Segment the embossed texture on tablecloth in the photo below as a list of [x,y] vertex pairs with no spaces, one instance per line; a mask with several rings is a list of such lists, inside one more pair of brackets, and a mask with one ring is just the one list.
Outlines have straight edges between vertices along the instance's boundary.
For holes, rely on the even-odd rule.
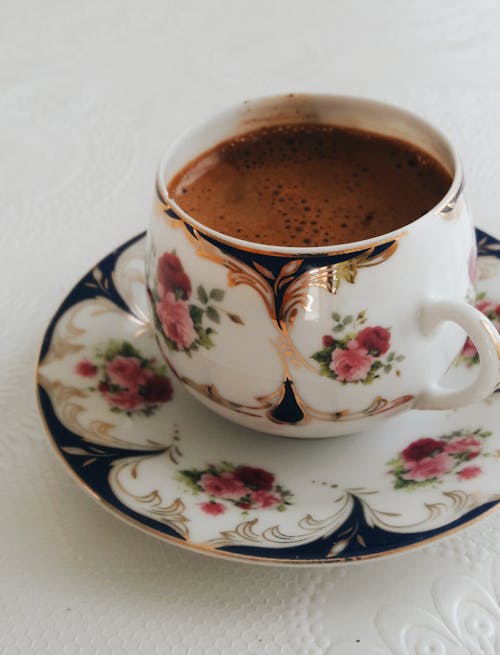
[[98,2],[5,0],[0,11],[0,143],[2,242],[0,312],[0,501],[2,521],[0,555],[0,652],[10,655],[29,653],[292,653],[300,655],[500,653],[500,515],[495,515],[446,540],[405,556],[352,567],[304,570],[260,568],[205,558],[175,549],[115,520],[84,495],[55,460],[38,418],[33,389],[34,362],[43,330],[61,298],[95,261],[147,225],[156,165],[163,149],[178,132],[236,99],[275,91],[310,90],[366,95],[401,104],[418,112],[449,133],[464,159],[469,200],[479,226],[499,236],[500,101],[500,4],[489,0],[409,3],[389,0],[374,3],[319,0],[315,3],[219,1],[211,3],[165,0],[140,3],[129,0]]

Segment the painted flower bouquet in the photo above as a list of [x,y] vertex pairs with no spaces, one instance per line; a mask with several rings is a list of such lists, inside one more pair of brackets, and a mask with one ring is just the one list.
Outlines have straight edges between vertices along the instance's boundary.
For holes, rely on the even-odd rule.
[[82,359],[76,364],[75,372],[82,377],[89,379],[96,378],[97,385],[89,387],[89,391],[100,393],[109,405],[111,411],[117,413],[124,413],[129,416],[138,415],[148,416],[154,413],[158,406],[171,400],[173,393],[173,388],[169,379],[166,375],[166,366],[158,365],[155,358],[147,358],[142,355],[139,350],[126,341],[119,342],[111,340],[103,347],[97,347],[94,359]]
[[477,458],[490,455],[483,452],[484,441],[493,433],[478,429],[472,432],[458,430],[442,436],[438,439],[429,437],[420,438],[412,442],[387,464],[392,468],[387,472],[395,478],[393,485],[395,489],[405,488],[409,489],[424,485],[440,483],[453,477],[461,481],[473,479],[482,473],[481,467],[477,465]]
[[[213,337],[216,333],[214,325],[220,324],[222,312],[234,323],[243,324],[242,319],[238,315],[226,311],[217,304],[224,300],[225,290],[215,288],[208,291],[200,284],[196,290],[197,303],[193,300],[192,283],[175,251],[163,253],[158,260],[157,269],[157,281],[152,300],[155,311],[156,327],[161,330],[167,347],[172,351],[182,351],[189,355],[200,348],[210,349],[214,346]],[[211,324],[205,326],[205,318]]]
[[310,357],[320,364],[320,374],[338,380],[341,384],[355,383],[370,384],[382,374],[388,374],[395,368],[396,375],[400,375],[397,364],[404,360],[404,356],[390,350],[391,333],[389,328],[378,326],[364,326],[366,319],[365,311],[361,311],[355,318],[349,315],[342,318],[338,313],[333,313],[332,317],[335,322],[331,334],[324,335],[322,339],[323,348],[314,353]]
[[244,465],[236,466],[227,462],[216,465],[209,465],[205,470],[193,469],[180,471],[178,479],[195,494],[203,494],[209,499],[200,503],[202,511],[211,515],[219,515],[226,511],[228,504],[233,505],[244,511],[260,509],[275,509],[279,511],[285,511],[288,505],[292,505],[292,494],[281,486],[275,483],[275,475],[264,469]]

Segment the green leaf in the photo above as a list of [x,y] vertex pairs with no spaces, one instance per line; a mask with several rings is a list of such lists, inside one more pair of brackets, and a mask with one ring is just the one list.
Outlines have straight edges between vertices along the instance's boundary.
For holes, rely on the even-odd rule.
[[350,315],[346,316],[342,321],[343,325],[347,325],[353,322],[353,317]]
[[280,504],[280,505],[276,507],[277,511],[284,512],[282,511],[286,511],[286,507],[282,504]]
[[208,305],[206,309],[207,317],[214,322],[218,324],[220,323],[220,316],[217,310],[212,305]]
[[389,364],[385,366],[384,365],[384,369],[385,373],[390,373],[392,369],[392,365]]
[[331,361],[331,350],[329,349],[323,349],[323,350],[315,352],[311,357],[311,358],[319,363],[326,363]]
[[341,317],[339,313],[335,312],[331,314],[334,321],[339,322],[341,321]]
[[390,352],[387,358],[388,363],[393,361],[395,357],[395,353],[394,352]]
[[203,304],[207,304],[208,300],[208,296],[207,293],[202,285],[197,286],[197,294],[199,299]]
[[209,349],[215,345],[210,336],[210,334],[215,333],[215,330],[208,334],[208,330],[200,326],[197,329],[198,339],[200,346],[204,348]]
[[239,315],[232,313],[227,312],[227,315],[229,319],[233,322],[237,324],[244,325],[244,322]]
[[403,355],[399,355],[395,358],[397,362],[402,362],[405,358],[405,356]]
[[221,289],[215,288],[217,289],[212,289],[210,293],[210,298],[214,300],[219,302],[223,300],[225,295],[225,291]]
[[320,368],[319,373],[320,376],[325,377],[330,377],[334,378],[335,377],[333,373],[324,365],[323,364]]
[[196,305],[192,304],[190,305],[189,306],[189,310],[191,318],[195,326],[200,325],[201,325],[203,316],[204,310]]
[[339,332],[344,330],[344,326],[341,324],[337,325],[333,328],[334,333],[335,332]]

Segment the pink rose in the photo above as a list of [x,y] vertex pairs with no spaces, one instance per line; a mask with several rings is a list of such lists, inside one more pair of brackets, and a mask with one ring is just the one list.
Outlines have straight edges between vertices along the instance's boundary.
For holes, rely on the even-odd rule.
[[388,351],[390,344],[390,331],[380,326],[374,327],[366,327],[358,334],[357,339],[359,346],[363,348],[377,356],[383,355]]
[[474,358],[477,354],[477,350],[473,342],[470,338],[471,337],[467,337],[467,338],[464,345],[462,349],[462,356],[469,358]]
[[191,294],[191,284],[189,276],[185,272],[181,262],[177,255],[169,253],[165,253],[159,258],[157,266],[158,288],[158,293],[161,299],[165,297],[167,293],[171,292],[175,294],[176,291],[180,292],[183,299],[188,300]]
[[476,477],[482,473],[482,469],[477,466],[467,466],[457,473],[457,477],[461,480],[467,480],[472,479]]
[[473,435],[466,435],[466,436],[458,438],[453,439],[446,444],[444,451],[451,454],[462,453],[470,451],[473,452],[478,452],[481,448],[481,442]]
[[213,501],[209,501],[211,502],[206,502],[200,503],[200,508],[201,506],[202,511],[210,515],[215,516],[222,514],[226,511],[225,506],[221,503]]
[[453,466],[453,459],[446,453],[442,453],[432,457],[425,457],[419,460],[406,462],[406,472],[401,476],[405,479],[415,481],[421,481],[439,477],[439,476],[449,472]]
[[210,473],[204,473],[201,477],[199,483],[206,493],[229,500],[237,500],[251,492],[241,480],[236,479],[232,472],[224,472],[217,476]]
[[281,497],[271,492],[263,490],[259,490],[251,492],[251,502],[253,507],[265,509],[269,508],[274,507],[280,504],[282,500]]
[[108,403],[112,406],[117,407],[126,411],[133,411],[144,406],[144,398],[135,390],[125,390],[117,393],[105,392],[103,394]]
[[159,301],[156,305],[157,312],[166,336],[174,342],[179,350],[187,349],[196,341],[197,335],[189,311],[189,306],[186,300],[176,300],[174,294],[170,292],[165,295],[163,300]]
[[75,365],[75,372],[79,375],[83,377],[91,377],[95,376],[98,368],[87,359],[83,359]]
[[336,348],[332,353],[330,368],[337,376],[337,380],[348,382],[356,382],[365,379],[375,358],[367,354],[366,348],[356,347],[358,342],[354,341],[349,342],[347,350]]
[[106,364],[106,372],[111,384],[127,389],[137,389],[142,372],[141,363],[139,359],[135,357],[116,356],[115,358]]

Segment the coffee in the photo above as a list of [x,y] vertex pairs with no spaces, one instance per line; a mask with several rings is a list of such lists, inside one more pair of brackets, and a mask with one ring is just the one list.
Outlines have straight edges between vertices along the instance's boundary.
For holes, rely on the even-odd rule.
[[206,226],[230,236],[264,244],[287,246],[317,246],[347,243],[384,234],[406,225],[427,212],[443,198],[451,184],[451,175],[431,155],[414,145],[401,140],[361,130],[321,124],[295,124],[269,127],[224,141],[189,163],[168,184],[169,195],[191,216]]

